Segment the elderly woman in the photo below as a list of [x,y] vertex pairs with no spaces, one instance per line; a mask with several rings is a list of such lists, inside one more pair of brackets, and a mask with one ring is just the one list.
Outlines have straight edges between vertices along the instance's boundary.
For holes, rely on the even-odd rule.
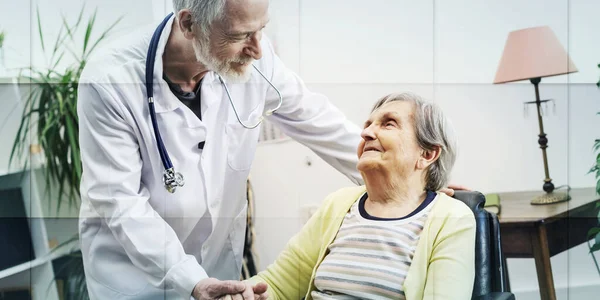
[[474,279],[475,220],[471,210],[463,203],[437,191],[446,185],[456,156],[455,142],[448,122],[438,107],[432,103],[425,102],[414,94],[391,94],[378,101],[365,125],[357,152],[359,159],[357,167],[364,179],[365,186],[342,189],[330,195],[301,231],[291,239],[286,248],[272,265],[249,281],[253,283],[266,282],[269,296],[274,299],[414,299],[467,299],[471,297]]

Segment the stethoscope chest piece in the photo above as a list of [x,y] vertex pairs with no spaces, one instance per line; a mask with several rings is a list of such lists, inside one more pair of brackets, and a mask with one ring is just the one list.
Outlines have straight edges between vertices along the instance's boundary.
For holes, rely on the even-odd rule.
[[183,176],[178,172],[174,172],[173,168],[168,168],[170,169],[166,169],[163,173],[163,179],[164,185],[166,189],[169,193],[173,193],[175,192],[177,187],[183,187],[185,183]]

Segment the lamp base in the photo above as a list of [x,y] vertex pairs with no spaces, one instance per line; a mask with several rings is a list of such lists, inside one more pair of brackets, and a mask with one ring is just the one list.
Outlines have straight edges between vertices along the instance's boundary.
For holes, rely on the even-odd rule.
[[557,192],[553,192],[549,193],[545,193],[534,198],[531,202],[532,205],[539,205],[552,204],[567,201],[571,199],[571,198],[567,193]]

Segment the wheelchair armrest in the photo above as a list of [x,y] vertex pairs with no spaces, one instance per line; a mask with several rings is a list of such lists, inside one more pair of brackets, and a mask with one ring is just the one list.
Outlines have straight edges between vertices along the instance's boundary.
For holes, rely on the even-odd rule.
[[491,293],[474,298],[472,299],[475,300],[515,300],[515,295],[509,292],[494,292],[492,293]]

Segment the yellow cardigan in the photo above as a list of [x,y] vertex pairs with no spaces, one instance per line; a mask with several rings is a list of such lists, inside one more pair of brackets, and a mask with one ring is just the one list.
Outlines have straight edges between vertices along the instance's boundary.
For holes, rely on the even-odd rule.
[[[403,287],[407,300],[428,299],[470,299],[474,283],[475,267],[475,221],[472,211],[465,204],[442,193],[438,193],[434,206],[425,224]],[[345,216],[351,207],[366,190],[364,186],[341,189],[328,196],[317,212],[312,216],[299,233],[292,238],[274,263],[248,281],[268,283],[269,299],[312,299],[311,293],[314,289],[314,279],[317,268],[326,255],[328,246],[333,242]]]

